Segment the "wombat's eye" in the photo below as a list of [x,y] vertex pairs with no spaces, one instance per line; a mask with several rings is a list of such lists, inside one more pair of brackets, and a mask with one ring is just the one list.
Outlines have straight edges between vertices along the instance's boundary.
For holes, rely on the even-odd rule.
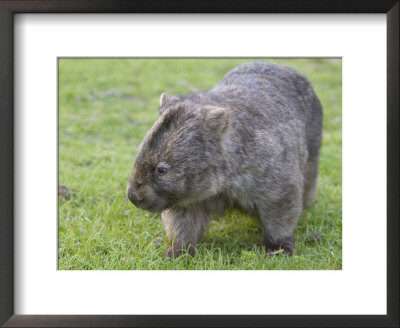
[[167,171],[167,169],[163,167],[158,167],[157,170],[158,173],[161,174],[165,174]]

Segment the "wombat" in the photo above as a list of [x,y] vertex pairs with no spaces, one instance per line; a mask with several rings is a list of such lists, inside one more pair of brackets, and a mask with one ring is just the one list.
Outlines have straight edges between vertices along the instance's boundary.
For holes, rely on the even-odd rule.
[[171,247],[165,251],[164,256],[175,257],[187,250],[194,256],[194,247],[201,241],[203,233],[207,228],[210,213],[222,213],[227,208],[236,207],[260,219],[263,233],[263,244],[268,252],[283,251],[289,255],[295,251],[294,234],[302,210],[314,202],[316,195],[318,165],[322,128],[322,108],[320,102],[307,79],[292,68],[267,62],[249,62],[230,70],[211,90],[184,95],[171,95],[164,93],[160,97],[159,117],[141,144],[127,188],[127,196],[137,207],[153,212],[160,212]]

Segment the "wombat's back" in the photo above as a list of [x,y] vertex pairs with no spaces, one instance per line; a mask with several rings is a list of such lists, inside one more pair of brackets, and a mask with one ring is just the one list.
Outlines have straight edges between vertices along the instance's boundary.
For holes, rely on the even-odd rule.
[[233,110],[242,111],[245,103],[250,103],[250,107],[258,117],[258,124],[275,124],[284,123],[293,118],[303,121],[305,125],[306,140],[309,156],[318,156],[321,142],[322,108],[320,102],[307,78],[295,70],[289,67],[277,64],[265,62],[249,62],[241,65],[228,72],[220,82],[211,90],[217,93],[226,95],[225,101],[230,97]]

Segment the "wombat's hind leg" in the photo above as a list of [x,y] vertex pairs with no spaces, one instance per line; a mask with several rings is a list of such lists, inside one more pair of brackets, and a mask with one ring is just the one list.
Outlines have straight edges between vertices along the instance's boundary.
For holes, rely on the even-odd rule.
[[300,190],[275,202],[268,202],[268,204],[264,204],[262,209],[260,212],[260,216],[263,233],[263,243],[267,252],[270,253],[279,253],[281,250],[288,255],[292,255],[295,250],[295,244],[294,235],[301,212],[302,208],[302,202],[301,193]]
[[271,238],[271,237],[264,234],[263,242],[266,252],[270,254],[274,254],[277,255],[283,252],[289,256],[293,254],[295,250],[295,247],[294,236],[289,236],[281,238]]
[[203,209],[194,207],[188,208],[174,208],[165,210],[161,214],[162,221],[165,227],[168,238],[172,246],[166,250],[163,255],[171,258],[179,256],[187,250],[190,255],[194,256],[195,251],[194,247],[201,241],[204,232],[208,225],[208,215]]
[[315,200],[317,191],[318,169],[318,156],[308,159],[305,170],[304,175],[304,179],[303,202],[303,209],[304,209],[312,205]]

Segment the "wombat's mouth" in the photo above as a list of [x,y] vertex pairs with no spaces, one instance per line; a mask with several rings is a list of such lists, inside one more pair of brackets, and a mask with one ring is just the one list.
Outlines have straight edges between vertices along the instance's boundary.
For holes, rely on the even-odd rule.
[[137,204],[136,206],[144,210],[154,213],[159,213],[168,207],[164,206],[161,206],[157,204],[155,205],[140,204],[139,207]]
[[150,206],[140,206],[141,209],[146,210],[150,212],[157,213],[157,212],[161,212],[161,209],[158,209],[157,206],[153,205],[148,205]]
[[164,204],[164,202],[158,203],[149,203],[145,201],[137,201],[133,202],[133,201],[131,202],[137,207],[143,210],[145,210],[154,213],[159,213],[168,207],[168,204]]

